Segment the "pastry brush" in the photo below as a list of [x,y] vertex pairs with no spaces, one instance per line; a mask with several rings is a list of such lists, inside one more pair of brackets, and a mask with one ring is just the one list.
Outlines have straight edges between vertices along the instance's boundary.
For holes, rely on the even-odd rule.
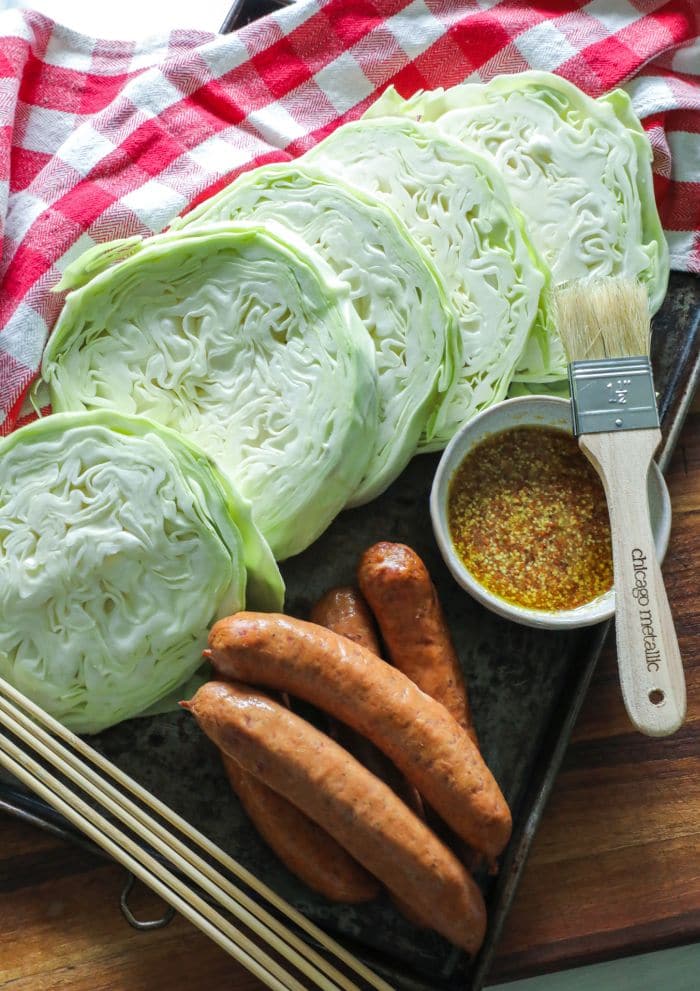
[[580,447],[601,478],[607,501],[611,527],[618,664],[624,704],[632,723],[641,732],[655,737],[675,733],[685,719],[686,697],[683,669],[672,617],[656,553],[648,509],[647,478],[650,464],[661,438],[649,353],[650,327],[646,289],[637,282],[622,278],[608,278],[593,282],[573,283],[556,291],[554,299],[556,323],[569,363],[573,426]]

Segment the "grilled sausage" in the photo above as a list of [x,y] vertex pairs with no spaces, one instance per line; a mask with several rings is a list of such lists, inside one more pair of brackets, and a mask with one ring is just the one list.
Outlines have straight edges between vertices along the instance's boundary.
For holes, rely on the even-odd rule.
[[366,736],[385,753],[464,841],[489,858],[495,858],[507,843],[511,828],[510,812],[498,786],[471,739],[442,705],[423,692],[405,675],[360,646],[321,627],[279,614],[242,612],[217,622],[210,632],[208,655],[220,676],[288,692],[313,703]]
[[190,703],[184,703],[213,742],[269,787],[291,801],[332,836],[369,871],[406,902],[415,906],[420,916],[431,920],[432,927],[472,955],[482,943],[487,918],[481,892],[457,859],[381,780],[374,776],[340,746],[304,720],[259,692],[233,683],[210,682],[201,687]]
[[234,759],[222,751],[222,759],[227,776],[244,809],[263,838],[287,868],[310,888],[332,901],[354,903],[370,901],[380,893],[379,883],[325,831],[291,803],[241,767]]
[[443,704],[477,744],[477,740],[471,716],[464,677],[434,585],[421,558],[407,545],[380,541],[362,555],[358,569],[358,580],[360,588],[376,619],[392,663],[429,695]]

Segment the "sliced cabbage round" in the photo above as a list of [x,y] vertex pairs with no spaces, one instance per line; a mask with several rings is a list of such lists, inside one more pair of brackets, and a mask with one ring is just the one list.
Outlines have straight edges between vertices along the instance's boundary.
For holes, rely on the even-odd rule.
[[438,434],[421,445],[425,450],[443,447],[459,426],[483,408],[504,397],[536,316],[545,280],[502,181],[492,164],[480,155],[441,134],[436,127],[398,119],[363,120],[340,127],[304,157],[328,173],[342,177],[386,201],[399,214],[414,237],[426,248],[443,278],[459,320],[464,362]]
[[[668,249],[655,204],[651,169],[652,149],[627,95],[621,89],[594,100],[568,81],[548,73],[533,71],[497,77],[485,85],[469,84],[419,93],[405,101],[391,88],[366,112],[369,117],[397,115],[437,122],[442,131],[491,157],[501,173],[515,205],[522,211],[533,243],[551,270],[553,286],[575,280],[621,275],[642,281],[646,285],[652,314],[660,307],[666,291],[669,269]],[[531,347],[521,373],[526,377],[562,377],[567,364],[557,336],[537,340],[544,354]]]
[[[84,285],[80,259],[67,274],[76,289],[70,293],[44,355],[42,373],[49,386],[55,411],[106,408],[147,416],[190,437],[206,451],[252,505],[255,521],[279,560],[304,549],[327,527],[362,479],[373,447],[377,418],[376,376],[373,345],[350,302],[348,288],[316,254],[290,232],[282,236],[257,225],[216,225],[121,244],[126,257],[100,272],[100,253],[90,253],[86,260],[92,277]],[[107,260],[119,255],[118,247],[105,249]]]
[[430,439],[440,425],[435,423],[439,401],[452,385],[461,356],[459,329],[438,274],[425,252],[412,238],[399,218],[378,200],[327,176],[312,166],[296,163],[264,166],[246,174],[173,224],[173,229],[187,229],[212,221],[250,219],[267,224],[276,220],[295,231],[328,262],[336,274],[350,285],[351,299],[375,345],[379,387],[379,422],[373,455],[361,484],[353,494],[349,505],[359,505],[376,497],[398,476],[413,455],[424,430]]
[[251,520],[250,510],[204,454],[174,433],[142,418],[100,412],[56,415],[29,424],[0,442],[0,675],[76,732],[96,732],[141,712],[188,678],[200,664],[209,626],[214,620],[254,603],[268,610],[281,609],[285,591],[272,555]]

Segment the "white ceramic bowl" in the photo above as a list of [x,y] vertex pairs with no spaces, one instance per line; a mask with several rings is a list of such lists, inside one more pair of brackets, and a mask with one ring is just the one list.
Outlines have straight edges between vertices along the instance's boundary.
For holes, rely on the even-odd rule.
[[[447,522],[447,502],[450,483],[455,472],[465,457],[477,445],[492,435],[516,426],[539,426],[560,429],[572,434],[570,404],[569,400],[551,397],[532,396],[506,400],[488,409],[465,425],[453,438],[443,454],[436,473],[431,491],[430,508],[434,532],[442,555],[455,580],[476,599],[492,611],[523,625],[552,629],[573,628],[591,625],[611,618],[614,614],[614,590],[610,591],[581,606],[570,610],[546,611],[517,606],[493,594],[474,578],[454,548]],[[654,462],[648,476],[648,494],[651,520],[659,561],[663,560],[669,541],[671,521],[671,506],[667,488],[661,472]]]

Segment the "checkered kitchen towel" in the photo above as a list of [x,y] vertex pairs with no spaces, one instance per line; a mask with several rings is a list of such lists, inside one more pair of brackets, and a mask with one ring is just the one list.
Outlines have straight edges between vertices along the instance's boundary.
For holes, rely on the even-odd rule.
[[38,369],[45,340],[63,301],[50,291],[69,262],[94,243],[129,234],[159,231],[196,199],[219,188],[246,167],[298,155],[344,121],[358,117],[390,82],[402,93],[533,68],[556,71],[594,96],[623,84],[654,145],[656,193],[675,268],[700,272],[700,0],[538,0],[534,4],[515,0],[301,0],[295,6],[226,37],[186,30],[138,43],[100,41],[78,35],[33,12],[6,11],[0,21],[0,434],[16,426],[26,391]]

